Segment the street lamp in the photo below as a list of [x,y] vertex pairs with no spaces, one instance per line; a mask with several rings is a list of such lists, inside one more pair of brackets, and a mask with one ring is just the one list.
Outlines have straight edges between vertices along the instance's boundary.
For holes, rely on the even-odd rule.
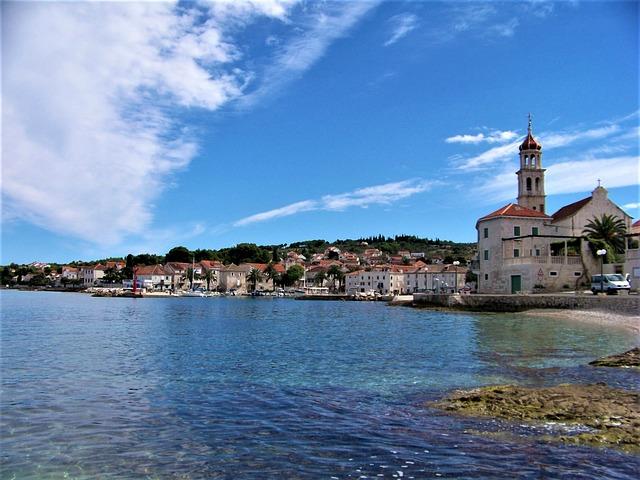
[[600,287],[600,291],[602,292],[604,291],[603,280],[603,265],[604,257],[607,253],[607,249],[600,249],[596,251],[596,255],[600,257],[601,261],[601,266]]
[[457,285],[458,284],[457,279],[457,268],[460,264],[460,262],[458,261],[453,261],[454,270],[455,282],[455,289],[454,293],[457,293],[458,290]]

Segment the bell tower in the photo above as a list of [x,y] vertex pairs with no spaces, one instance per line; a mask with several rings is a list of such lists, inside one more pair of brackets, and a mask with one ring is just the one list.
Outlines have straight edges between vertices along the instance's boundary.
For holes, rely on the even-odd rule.
[[542,147],[534,138],[532,132],[532,121],[531,114],[529,114],[527,135],[523,142],[519,147],[520,168],[516,173],[518,180],[518,194],[517,203],[522,206],[545,213],[545,198],[544,175],[545,169],[542,168]]

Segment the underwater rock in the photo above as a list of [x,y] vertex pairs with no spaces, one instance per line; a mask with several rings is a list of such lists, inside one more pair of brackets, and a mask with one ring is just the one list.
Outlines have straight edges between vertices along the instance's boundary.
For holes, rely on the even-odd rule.
[[616,367],[640,367],[640,346],[635,348],[621,354],[613,355],[609,356],[590,362],[589,365],[597,366]]
[[640,451],[640,394],[608,387],[604,384],[584,385],[563,384],[558,386],[543,388],[530,388],[510,385],[483,387],[471,390],[455,392],[447,398],[433,402],[428,402],[427,406],[450,412],[471,416],[494,417],[512,420],[544,423],[553,422],[588,427],[573,435],[562,435],[551,437],[568,443],[608,446],[613,446],[628,451]]

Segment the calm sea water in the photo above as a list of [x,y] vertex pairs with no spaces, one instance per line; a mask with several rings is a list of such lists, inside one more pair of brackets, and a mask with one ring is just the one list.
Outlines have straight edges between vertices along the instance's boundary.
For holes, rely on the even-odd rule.
[[638,389],[640,380],[636,372],[585,366],[593,358],[630,349],[639,340],[630,333],[595,326],[550,321],[521,315],[484,315],[430,312],[363,302],[301,302],[288,299],[242,298],[124,299],[96,298],[80,294],[2,291],[1,363],[0,478],[5,479],[79,478],[84,479],[459,478],[638,478],[640,458],[607,449],[567,446],[535,440],[541,429],[511,424],[508,435],[479,435],[478,431],[498,432],[497,421],[455,418],[425,407],[423,402],[440,397],[452,389],[499,383],[531,385],[602,381],[621,388]]

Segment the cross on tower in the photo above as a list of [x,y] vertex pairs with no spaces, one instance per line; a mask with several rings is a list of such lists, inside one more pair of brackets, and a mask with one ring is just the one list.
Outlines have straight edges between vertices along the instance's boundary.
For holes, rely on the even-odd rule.
[[598,187],[602,186],[601,185],[601,179],[597,179],[598,183]]
[[528,115],[528,133],[531,134],[532,132],[532,116],[530,112]]

